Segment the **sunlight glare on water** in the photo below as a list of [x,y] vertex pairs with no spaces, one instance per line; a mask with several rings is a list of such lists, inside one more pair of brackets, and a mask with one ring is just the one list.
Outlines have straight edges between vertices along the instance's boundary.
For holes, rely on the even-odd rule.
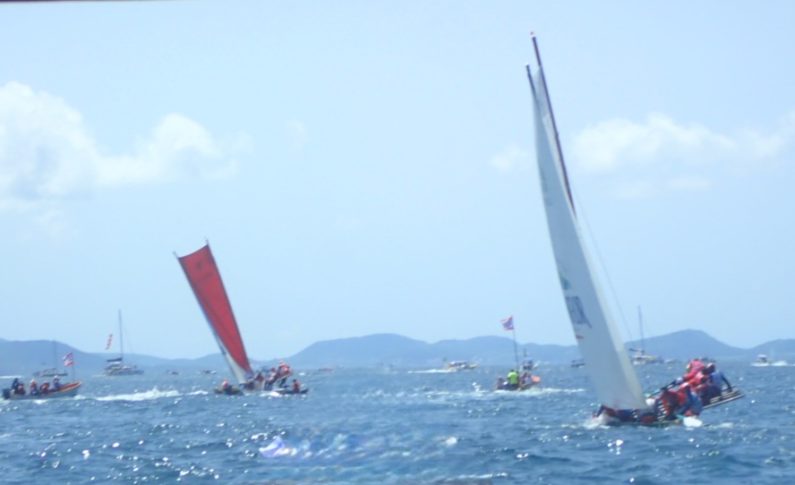
[[[306,397],[284,397],[269,393],[245,396],[218,396],[211,392],[216,379],[206,376],[147,375],[112,379],[88,379],[79,398],[47,401],[3,402],[0,412],[6,430],[0,435],[0,473],[7,482],[28,482],[33,475],[42,482],[177,481],[204,479],[229,483],[253,483],[272,481],[339,483],[600,483],[652,483],[689,482],[718,474],[741,482],[780,483],[795,480],[795,407],[790,404],[787,391],[795,384],[795,369],[725,364],[728,377],[748,394],[745,399],[708,411],[688,425],[657,428],[600,426],[590,416],[597,406],[584,371],[566,366],[542,366],[543,386],[522,393],[490,391],[496,376],[505,370],[484,368],[452,373],[341,369],[331,373],[308,373],[302,380],[312,389]],[[643,369],[650,390],[681,372],[681,366],[658,365]]]

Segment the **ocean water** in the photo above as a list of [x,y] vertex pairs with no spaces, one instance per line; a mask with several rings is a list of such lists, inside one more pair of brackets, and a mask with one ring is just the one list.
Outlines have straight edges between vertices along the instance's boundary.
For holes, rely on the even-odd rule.
[[[795,367],[754,368],[743,362],[720,365],[732,382],[746,392],[746,398],[703,413],[701,427],[674,426],[663,428],[593,426],[589,418],[597,404],[583,369],[542,365],[536,370],[543,378],[542,386],[523,393],[492,392],[491,385],[505,369],[485,368],[455,373],[411,371],[398,369],[338,370],[326,373],[307,372],[299,378],[311,389],[304,397],[278,397],[273,395],[217,396],[211,392],[221,376],[148,374],[126,377],[86,377],[81,395],[74,399],[0,403],[0,483],[176,483],[378,483],[382,484],[555,483],[795,483],[795,407],[790,394],[795,384]],[[653,389],[681,374],[683,364],[636,367],[645,385]]]

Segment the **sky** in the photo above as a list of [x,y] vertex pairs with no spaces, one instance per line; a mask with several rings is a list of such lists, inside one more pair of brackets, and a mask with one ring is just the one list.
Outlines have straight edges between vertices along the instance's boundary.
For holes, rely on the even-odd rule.
[[790,2],[543,2],[407,1],[279,2],[178,1],[0,5],[0,254],[4,255],[0,285],[0,339],[58,339],[86,351],[102,351],[122,309],[126,350],[166,357],[198,357],[218,350],[176,259],[210,241],[250,356],[263,359],[288,356],[319,340],[392,332],[429,342],[501,334],[500,319],[513,315],[520,342],[574,344],[558,283],[535,168],[531,95],[523,66],[533,60],[530,32],[536,32],[575,197],[602,284],[624,339],[638,338],[637,308],[642,306],[646,336],[698,328],[731,345],[749,347],[779,338],[795,338],[792,290],[795,192],[795,65],[792,61],[794,4]]

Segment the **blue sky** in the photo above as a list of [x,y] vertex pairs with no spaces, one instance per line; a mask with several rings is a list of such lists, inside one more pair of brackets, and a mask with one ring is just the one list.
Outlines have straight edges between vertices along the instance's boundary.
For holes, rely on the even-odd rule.
[[793,6],[787,2],[667,2],[647,7],[630,2],[257,2],[186,1],[96,4],[1,5],[0,36],[0,251],[5,257],[0,285],[2,339],[60,339],[87,351],[101,351],[122,308],[130,350],[164,356],[199,356],[218,350],[175,258],[210,240],[250,354],[260,358],[287,356],[318,340],[391,331],[427,341],[502,334],[498,320],[513,313],[520,341],[574,343],[559,290],[535,172],[531,99],[523,65],[532,60],[531,30],[537,33],[575,194],[615,290],[611,300],[624,338],[637,337],[636,306],[643,306],[647,336],[696,327],[739,347],[795,336],[791,276],[795,270],[792,220],[795,142],[795,68],[791,62]]

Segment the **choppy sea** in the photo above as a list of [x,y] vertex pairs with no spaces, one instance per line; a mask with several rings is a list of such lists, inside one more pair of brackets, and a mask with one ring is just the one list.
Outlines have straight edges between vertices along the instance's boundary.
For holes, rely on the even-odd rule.
[[[490,390],[497,376],[508,369],[484,368],[454,373],[396,369],[305,371],[300,378],[311,390],[305,397],[279,397],[274,395],[218,396],[211,392],[221,377],[184,373],[176,376],[152,371],[140,376],[118,377],[83,376],[84,386],[78,398],[0,403],[0,483],[175,483],[393,483],[397,484],[540,483],[795,483],[795,405],[790,397],[795,384],[795,367],[755,368],[746,363],[719,364],[732,382],[746,392],[746,398],[703,413],[701,427],[674,426],[663,428],[593,426],[589,417],[597,405],[584,370],[543,364],[535,371],[544,379],[541,386],[523,393],[497,392]],[[682,373],[683,364],[635,367],[649,390],[657,387]]]

